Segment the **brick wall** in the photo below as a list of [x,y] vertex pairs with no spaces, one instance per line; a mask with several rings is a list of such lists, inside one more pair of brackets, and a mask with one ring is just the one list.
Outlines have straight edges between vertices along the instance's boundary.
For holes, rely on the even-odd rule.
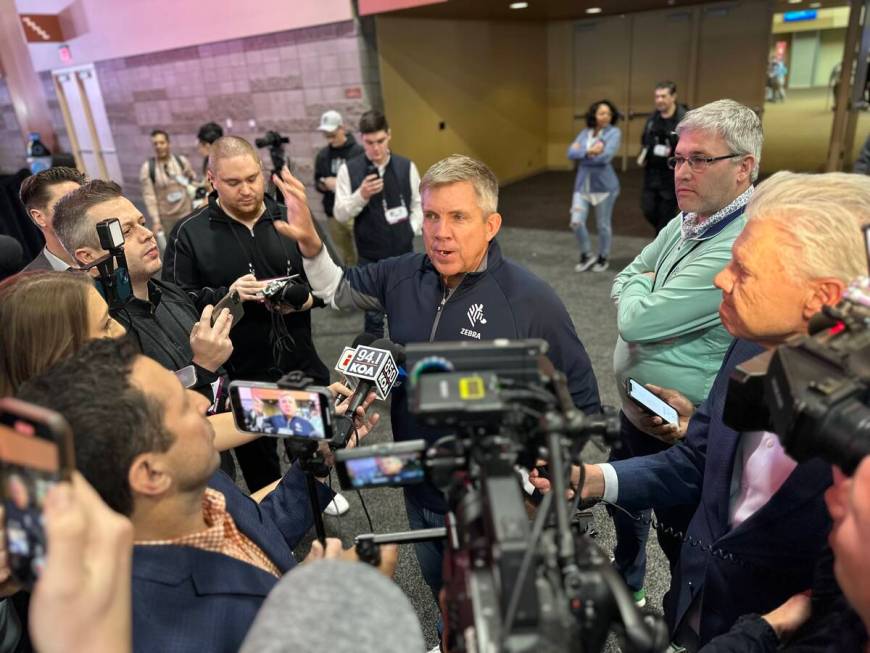
[[[272,129],[292,139],[286,153],[292,160],[294,172],[309,186],[312,182],[314,155],[325,143],[316,126],[323,111],[337,108],[354,128],[360,114],[372,106],[382,106],[372,23],[346,22],[252,37],[96,63],[96,69],[123,174],[125,194],[138,203],[141,196],[138,179],[140,164],[152,154],[148,133],[157,127],[170,132],[174,152],[188,156],[198,173],[201,169],[201,158],[196,151],[196,132],[200,125],[211,120],[223,125],[225,132],[251,140]],[[272,169],[267,150],[260,150],[266,171]],[[312,208],[319,208],[319,201],[312,201]]]
[[5,80],[0,77],[0,174],[8,174],[16,171],[26,165],[24,143],[12,102]]

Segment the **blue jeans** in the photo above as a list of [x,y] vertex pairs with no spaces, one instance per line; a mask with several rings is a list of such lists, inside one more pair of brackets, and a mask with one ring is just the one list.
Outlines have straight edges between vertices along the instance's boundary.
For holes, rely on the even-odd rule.
[[[617,544],[614,550],[614,566],[632,591],[637,591],[643,588],[646,568],[646,543],[649,535],[651,511],[647,510],[639,512],[640,520],[633,519],[618,509],[608,509],[615,526]],[[621,429],[621,448],[611,449],[610,460],[622,460],[637,456],[651,455],[669,448],[667,444],[637,429],[621,411],[620,415]],[[659,523],[670,527],[683,534],[688,530],[688,525],[695,511],[696,506],[679,506],[665,509],[656,509],[656,517]],[[678,562],[683,539],[658,531],[659,545],[667,557],[672,575]]]
[[593,206],[577,192],[573,194],[570,225],[576,236],[580,249],[581,254],[587,255],[591,253],[591,241],[586,225],[590,209],[594,209],[598,236],[598,253],[600,257],[607,258],[610,252],[612,239],[612,215],[614,206],[620,190],[616,190],[611,192],[605,200]]
[[[439,593],[443,584],[442,576],[444,545],[442,540],[415,543],[415,552],[424,580],[430,588],[437,604],[439,599]],[[420,506],[406,496],[405,503],[409,524],[412,530],[441,527],[445,526],[445,515],[430,510]]]

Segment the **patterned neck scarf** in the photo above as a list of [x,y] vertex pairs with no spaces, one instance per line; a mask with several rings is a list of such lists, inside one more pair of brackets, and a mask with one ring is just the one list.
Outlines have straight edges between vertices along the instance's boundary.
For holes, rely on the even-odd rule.
[[706,218],[702,218],[695,213],[683,213],[681,216],[681,236],[683,240],[696,239],[702,237],[707,230],[737,210],[743,208],[748,202],[751,197],[754,190],[754,185],[750,187],[726,206],[713,214]]

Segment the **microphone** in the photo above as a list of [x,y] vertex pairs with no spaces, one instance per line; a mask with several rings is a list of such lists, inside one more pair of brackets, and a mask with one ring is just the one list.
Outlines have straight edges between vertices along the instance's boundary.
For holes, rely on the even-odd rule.
[[344,348],[337,362],[333,368],[343,375],[346,383],[353,390],[359,381],[356,377],[349,375],[347,371],[357,347],[362,345],[365,346],[371,345],[378,338],[371,333],[360,333],[354,340],[352,345]]
[[339,447],[345,446],[354,427],[353,420],[356,411],[364,402],[369,393],[374,390],[378,398],[385,400],[399,377],[398,365],[405,363],[404,349],[387,339],[379,339],[368,345],[357,346],[351,359],[347,362],[346,373],[358,379],[357,385],[349,399],[348,407],[343,417],[347,427],[335,429],[336,433],[334,443]]
[[309,286],[302,284],[287,284],[281,294],[279,302],[290,306],[296,310],[300,310],[306,303],[311,295]]
[[328,640],[331,653],[355,653],[359,651],[377,651],[381,653],[403,653],[426,650],[419,620],[409,600],[398,586],[369,565],[341,560],[327,559],[296,566],[280,580],[266,598],[240,648],[240,653],[286,653],[321,650]]

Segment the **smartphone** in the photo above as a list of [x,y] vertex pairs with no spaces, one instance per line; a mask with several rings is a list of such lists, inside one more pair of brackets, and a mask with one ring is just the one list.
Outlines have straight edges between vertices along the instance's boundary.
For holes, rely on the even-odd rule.
[[366,169],[365,176],[367,177],[371,175],[374,175],[380,179],[380,175],[378,167],[374,165],[370,160],[367,164]]
[[374,487],[392,487],[418,484],[425,480],[425,472],[423,458],[427,445],[425,440],[410,441],[377,445],[340,450],[335,452],[336,466],[341,486],[344,490],[355,490]]
[[220,300],[214,307],[211,319],[211,326],[213,327],[222,310],[228,308],[233,319],[230,329],[232,330],[244,316],[244,311],[243,304],[237,291],[231,291]]
[[332,438],[332,424],[330,404],[332,397],[328,389],[313,386],[303,390],[280,389],[276,384],[242,381],[233,381],[229,387],[230,401],[236,427],[243,432],[280,437],[289,437],[304,440],[324,440]]
[[626,390],[629,397],[646,411],[661,418],[666,422],[675,425],[679,425],[679,416],[677,411],[670,405],[654,394],[641,384],[632,378],[626,379]]
[[11,398],[0,399],[0,497],[4,506],[6,546],[11,573],[26,588],[32,588],[44,566],[47,546],[43,518],[43,508],[45,496],[51,487],[62,481],[68,481],[74,468],[74,454],[71,430],[63,418],[55,412]]

